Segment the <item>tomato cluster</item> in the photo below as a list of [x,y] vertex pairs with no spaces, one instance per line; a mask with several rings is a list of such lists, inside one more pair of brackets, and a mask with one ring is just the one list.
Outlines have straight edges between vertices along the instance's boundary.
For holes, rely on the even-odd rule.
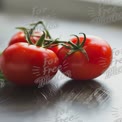
[[[76,36],[76,35],[68,41],[61,41],[57,38],[58,39],[53,39],[50,34],[46,27],[42,21],[36,23],[31,25],[32,27],[29,29],[22,27],[17,28],[22,30],[17,33],[11,38],[7,48],[5,49],[0,57],[0,69],[2,73],[7,80],[12,82],[18,85],[27,86],[31,86],[39,84],[45,84],[49,82],[55,75],[57,73],[58,69],[64,74],[69,77],[76,80],[87,80],[95,78],[99,76],[105,72],[107,70],[111,63],[112,59],[112,50],[109,44],[103,39],[99,37],[95,36],[85,35],[83,32],[81,36]],[[35,31],[35,28],[40,24],[44,27],[44,31],[38,32],[40,31]]]

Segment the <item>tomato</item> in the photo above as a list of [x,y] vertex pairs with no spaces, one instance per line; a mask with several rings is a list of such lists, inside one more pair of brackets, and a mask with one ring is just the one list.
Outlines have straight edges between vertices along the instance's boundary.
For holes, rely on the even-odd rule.
[[[20,42],[27,42],[25,36],[24,32],[22,31],[17,32],[15,35],[14,34],[10,40],[9,44],[7,45],[9,46],[15,43]],[[38,35],[36,36],[31,37],[31,41],[34,43],[35,43],[39,40],[43,33],[43,32],[36,31],[35,30],[34,35]],[[59,49],[61,47],[57,45],[58,46],[52,46],[47,49],[49,49],[56,53],[56,55]],[[47,39],[48,39],[48,38],[47,37]]]
[[[20,42],[27,42],[25,36],[24,32],[22,31],[17,32],[15,35],[14,34],[10,40],[9,45],[8,43],[9,46],[15,43]],[[38,41],[40,37],[38,35],[37,37],[35,36],[36,37],[31,37],[31,41],[34,43],[36,43],[36,41]],[[43,33],[41,32],[34,32],[34,34],[36,34],[37,36],[37,34],[41,36]]]
[[57,55],[52,51],[48,49],[41,47],[22,42],[18,42],[7,47],[3,52],[1,58],[1,70],[7,80],[12,82],[18,85],[27,86],[35,85],[36,84],[44,84],[50,80],[56,73],[58,69],[59,61]]
[[[65,74],[67,76],[73,79],[78,80],[87,80],[95,78],[99,76],[106,71],[109,66],[110,66],[112,59],[112,50],[110,46],[104,39],[94,36],[87,35],[86,40],[82,48],[80,49],[76,49],[76,51],[74,47],[74,52],[69,55],[66,55],[73,49],[69,49],[65,46],[64,46],[59,50],[58,55],[58,56],[60,60],[60,68],[61,72]],[[71,39],[71,42],[76,45],[78,41],[79,40],[75,37]],[[84,36],[80,36],[79,39],[80,44],[83,42]]]
[[55,45],[57,46],[48,47],[48,49],[52,50],[52,51],[56,53],[54,54],[58,54],[58,52],[62,46],[60,45]]

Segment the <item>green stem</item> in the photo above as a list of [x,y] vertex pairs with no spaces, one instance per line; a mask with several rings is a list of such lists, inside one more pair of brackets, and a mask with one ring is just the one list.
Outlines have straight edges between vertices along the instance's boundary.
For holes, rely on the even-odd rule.
[[43,22],[42,23],[42,24],[44,28],[45,32],[46,30],[47,35],[51,40],[52,38],[47,28]]
[[26,39],[26,40],[29,44],[33,44],[30,38],[30,35],[28,31],[27,32],[27,28],[23,27],[18,27],[15,29],[19,29],[23,31],[25,35]]
[[[45,41],[50,42],[54,42],[56,40],[50,39],[45,39]],[[60,40],[59,42],[59,40],[55,43],[68,43],[68,41],[62,41]]]
[[52,38],[47,28],[43,22],[44,21],[39,21],[39,22],[31,24],[29,25],[33,26],[34,24],[34,26],[32,30],[36,28],[37,26],[37,25],[41,24],[46,32],[47,35],[51,40]]
[[35,24],[35,26],[34,27],[30,29],[29,34],[32,35],[33,33],[33,32],[37,26],[39,24]]
[[59,38],[58,38],[54,40],[50,39],[45,39],[44,41],[48,43],[48,44],[44,46],[46,48],[52,46],[54,43],[55,46],[59,44],[61,44],[61,45],[65,43],[66,44],[68,44],[68,41],[59,41]]
[[42,47],[44,43],[45,36],[45,32],[43,30],[43,35],[41,36],[39,40],[36,44],[36,46],[41,46]]
[[70,41],[68,41],[68,45],[69,44],[73,47],[77,49],[79,47],[77,45]]
[[84,36],[83,42],[80,44],[80,47],[83,47],[86,41],[86,37],[85,33],[80,33],[78,34],[83,34]]
[[78,36],[73,34],[73,35],[70,36],[75,36],[77,39],[77,44],[75,45],[80,45],[80,40]]

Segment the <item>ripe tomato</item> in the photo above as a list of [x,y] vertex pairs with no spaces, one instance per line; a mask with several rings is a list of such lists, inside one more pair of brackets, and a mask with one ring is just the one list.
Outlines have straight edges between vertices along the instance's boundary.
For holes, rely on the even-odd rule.
[[[14,34],[10,40],[9,45],[8,43],[9,46],[15,43],[20,42],[27,42],[25,36],[24,32],[22,31],[17,32],[15,35]],[[41,37],[37,36],[37,37],[35,36],[36,37],[31,37],[31,41],[34,43],[36,43],[39,39]],[[43,33],[41,32],[34,32],[34,34],[38,35],[37,34],[41,36]]]
[[56,73],[58,69],[59,61],[57,55],[52,51],[51,50],[40,47],[26,43],[22,42],[20,42],[11,45],[4,50],[1,57],[1,70],[7,80],[12,82],[18,85],[28,86],[31,85],[35,85],[36,83],[43,84],[44,84],[50,80]]
[[54,54],[58,54],[59,49],[60,51],[61,45],[57,45],[57,46],[48,47],[48,49],[52,50],[52,51],[56,53]]
[[[15,35],[14,34],[10,40],[9,45],[8,43],[9,46],[15,43],[20,42],[27,42],[25,36],[24,32],[22,31],[17,32]],[[40,38],[42,36],[43,32],[36,31],[35,30],[34,35],[38,35],[36,36],[31,37],[31,41],[35,44]],[[54,46],[47,48],[49,49],[56,53],[56,55],[59,49],[61,47],[57,45],[58,46]],[[47,39],[48,39],[48,38],[47,37]]]
[[[84,45],[81,50],[77,50],[73,53],[67,56],[67,52],[68,53],[72,50],[70,49],[69,49],[64,46],[59,50],[58,55],[58,56],[60,60],[60,68],[61,72],[65,74],[67,76],[73,79],[78,80],[87,80],[95,78],[99,76],[106,71],[109,66],[110,66],[112,59],[112,50],[109,44],[104,40],[100,38],[95,36],[91,36],[87,35],[86,40],[84,44]],[[71,41],[72,42],[75,44],[78,42],[78,40],[75,36],[75,38],[72,38]],[[83,36],[80,36],[79,39],[79,42],[82,43],[84,38]],[[86,53],[85,55],[84,51],[85,49]]]

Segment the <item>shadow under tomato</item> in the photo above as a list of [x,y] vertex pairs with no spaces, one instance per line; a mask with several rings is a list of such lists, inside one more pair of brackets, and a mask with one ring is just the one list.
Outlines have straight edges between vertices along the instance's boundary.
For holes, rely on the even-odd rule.
[[32,113],[41,110],[42,107],[48,106],[49,103],[52,102],[52,97],[54,101],[54,99],[56,96],[58,92],[57,88],[56,87],[54,84],[48,84],[41,88],[33,87],[19,87],[9,83],[5,87],[1,88],[0,89],[0,110],[9,112],[11,114],[16,112],[16,114],[25,113]]
[[82,106],[84,108],[97,108],[108,106],[109,103],[111,98],[111,94],[108,88],[107,88],[97,81],[96,80],[80,81],[70,80],[64,84],[60,89],[61,93],[60,98],[64,101],[69,103],[70,105],[70,103],[74,105],[78,105],[78,107]]
[[8,84],[4,87],[0,89],[0,112],[1,110],[11,114],[12,113],[20,114],[20,113],[24,115],[26,113],[35,113],[39,111],[43,111],[43,112],[49,109],[50,108],[55,108],[55,107],[58,102],[59,105],[62,101],[66,106],[71,104],[73,108],[73,106],[80,108],[81,106],[85,108],[100,106],[104,104],[105,102],[107,106],[107,101],[109,101],[110,97],[110,93],[103,85],[98,82],[94,80],[86,81],[79,81],[71,80],[64,82],[61,86],[57,87],[54,82],[52,82],[48,84],[41,88],[33,87],[18,87],[11,84]]

